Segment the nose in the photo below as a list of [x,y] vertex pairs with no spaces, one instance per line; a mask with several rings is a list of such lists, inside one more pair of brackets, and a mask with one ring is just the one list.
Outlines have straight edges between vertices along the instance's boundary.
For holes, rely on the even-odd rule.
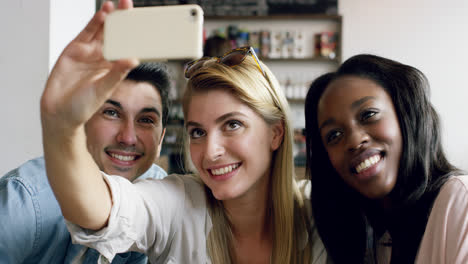
[[214,134],[207,136],[207,137],[205,149],[205,154],[206,158],[210,161],[214,161],[220,158],[225,152],[224,143],[221,137],[215,134]]
[[132,146],[136,145],[137,141],[137,136],[134,124],[130,121],[125,121],[127,122],[122,122],[117,136],[117,140],[119,144],[128,146]]
[[363,129],[357,128],[352,128],[348,134],[347,141],[347,147],[348,151],[352,152],[361,148],[367,144],[369,142],[370,138],[368,133]]

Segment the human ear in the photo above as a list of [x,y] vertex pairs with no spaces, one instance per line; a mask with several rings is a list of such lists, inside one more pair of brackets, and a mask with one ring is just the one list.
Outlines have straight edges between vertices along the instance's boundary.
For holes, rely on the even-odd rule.
[[284,122],[281,120],[272,125],[272,131],[273,135],[271,143],[271,150],[273,151],[277,150],[280,146],[283,140],[284,134]]

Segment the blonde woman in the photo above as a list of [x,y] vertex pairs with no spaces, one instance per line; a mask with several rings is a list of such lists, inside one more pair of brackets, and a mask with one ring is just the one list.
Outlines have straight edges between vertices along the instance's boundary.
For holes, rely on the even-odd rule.
[[[189,140],[189,149],[191,160],[199,176],[207,187],[206,191],[213,228],[208,237],[208,249],[214,263],[271,263],[292,263],[311,263],[304,260],[316,256],[308,249],[313,243],[307,243],[307,234],[311,229],[303,199],[294,179],[292,149],[292,133],[289,116],[289,108],[276,80],[266,66],[259,61],[251,47],[245,47],[230,51],[221,58],[207,58],[194,62],[187,68],[186,75],[189,79],[183,99],[183,106]],[[224,173],[217,168],[222,167],[227,168],[228,173]]]
[[[257,58],[252,48],[235,49],[221,58],[211,58],[195,61],[187,67],[186,75],[189,79],[183,102],[190,160],[196,171],[196,175],[172,175],[161,181],[151,180],[139,181],[133,184],[119,177],[109,176],[99,171],[86,149],[83,125],[112,92],[114,87],[137,62],[132,60],[105,62],[100,53],[101,29],[105,16],[112,11],[112,3],[106,3],[80,35],[63,52],[48,81],[41,103],[45,159],[49,180],[61,207],[74,241],[96,249],[110,262],[118,252],[138,251],[147,253],[152,263],[326,263],[326,253],[313,225],[308,199],[310,186],[304,181],[299,187],[294,180],[292,149],[292,135],[288,113],[288,105],[273,75]],[[138,124],[142,130],[162,125],[156,110],[154,115],[149,115],[145,124]],[[131,8],[131,1],[120,1],[120,8]]]

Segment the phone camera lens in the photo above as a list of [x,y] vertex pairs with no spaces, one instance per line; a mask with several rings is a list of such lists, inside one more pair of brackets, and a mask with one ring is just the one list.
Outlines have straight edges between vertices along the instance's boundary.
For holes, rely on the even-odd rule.
[[191,16],[196,16],[197,15],[197,11],[194,9],[192,9],[191,12]]

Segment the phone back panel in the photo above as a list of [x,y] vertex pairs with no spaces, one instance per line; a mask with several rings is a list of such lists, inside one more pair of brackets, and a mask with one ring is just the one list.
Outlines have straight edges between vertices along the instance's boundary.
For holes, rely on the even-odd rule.
[[108,60],[116,60],[126,58],[137,58],[143,61],[156,61],[196,59],[200,58],[203,54],[203,10],[197,5],[174,5],[170,6],[163,6],[135,8],[128,10],[117,10],[110,14],[106,19],[104,27],[104,38],[103,51],[104,57]]

